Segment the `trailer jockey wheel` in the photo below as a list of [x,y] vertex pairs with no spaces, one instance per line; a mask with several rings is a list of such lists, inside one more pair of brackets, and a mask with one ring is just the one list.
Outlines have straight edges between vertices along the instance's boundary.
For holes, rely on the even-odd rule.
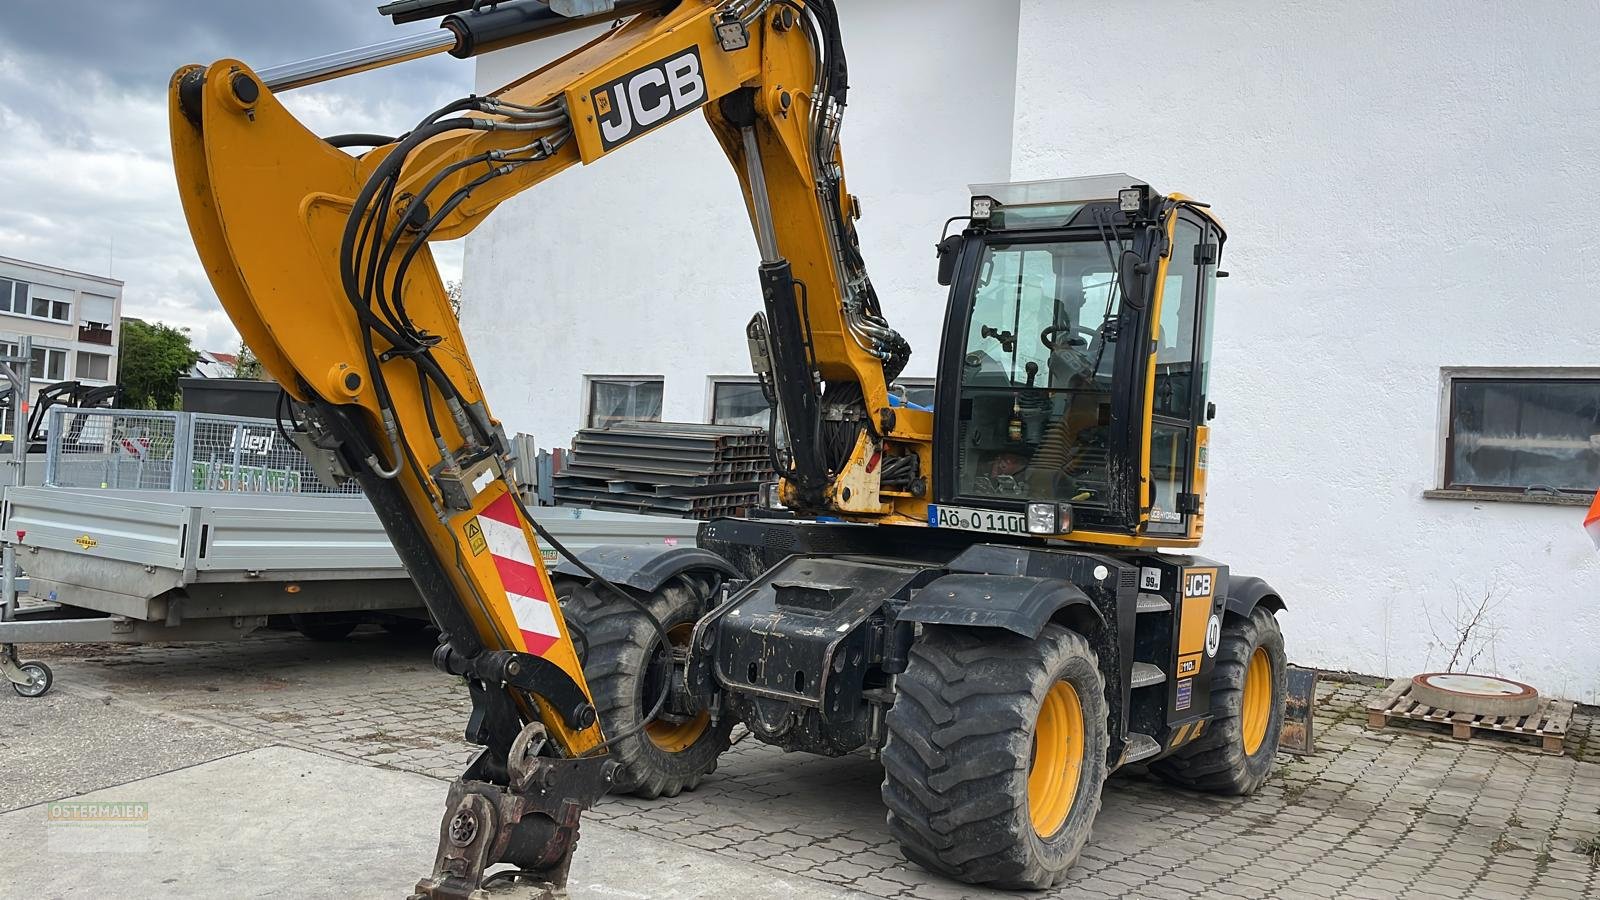
[[1101,790],[1108,772],[1108,708],[1096,654],[1083,636],[1057,625],[1047,625],[1036,640],[999,630],[927,626],[912,649],[908,668],[897,680],[897,697],[886,718],[890,733],[882,756],[889,829],[907,858],[932,871],[964,881],[1017,889],[1047,889],[1064,878],[1085,844],[1101,802]]
[[1246,617],[1229,614],[1224,625],[1217,655],[1211,699],[1213,718],[1205,726],[1201,736],[1150,766],[1151,771],[1175,785],[1216,793],[1241,795],[1253,793],[1269,777],[1278,748],[1287,691],[1287,667],[1281,630],[1272,611],[1258,606]]
[[15,692],[22,697],[33,698],[42,696],[50,690],[53,684],[53,674],[48,666],[40,662],[27,662],[19,664],[19,671],[30,680],[25,684],[13,682],[12,686]]
[[715,770],[719,755],[728,748],[732,717],[713,722],[708,710],[687,708],[682,692],[675,692],[658,716],[640,729],[644,715],[654,707],[669,679],[680,680],[694,623],[708,610],[716,579],[691,573],[676,577],[651,594],[623,587],[644,602],[667,630],[669,645],[664,647],[656,629],[639,609],[596,584],[574,585],[563,600],[563,612],[580,651],[585,673],[613,759],[619,764],[611,791],[649,798],[677,796],[681,791],[694,789],[705,775]]

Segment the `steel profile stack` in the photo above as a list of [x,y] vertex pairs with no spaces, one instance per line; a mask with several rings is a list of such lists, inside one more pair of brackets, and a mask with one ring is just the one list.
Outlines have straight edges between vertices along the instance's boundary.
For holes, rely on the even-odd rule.
[[720,516],[739,516],[756,503],[761,484],[775,477],[768,456],[766,432],[760,428],[664,422],[622,422],[603,427],[582,429],[576,437],[566,466],[554,477],[557,504],[613,511],[708,519]]

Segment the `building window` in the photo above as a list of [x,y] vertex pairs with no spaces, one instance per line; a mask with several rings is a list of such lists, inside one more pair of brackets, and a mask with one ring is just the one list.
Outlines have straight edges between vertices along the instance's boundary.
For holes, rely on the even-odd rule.
[[[67,350],[36,346],[32,349],[30,380],[57,381],[66,380]],[[15,357],[19,352],[18,344],[13,341],[0,341],[0,356]]]
[[55,382],[65,380],[67,354],[65,350],[43,347],[34,347],[32,351],[32,365],[29,378],[36,380],[43,380]]
[[659,377],[587,376],[587,423],[589,427],[601,427],[623,421],[660,421],[661,416],[664,381]]
[[0,278],[0,311],[27,314],[28,308],[28,283],[8,279]]
[[1504,494],[1592,496],[1600,484],[1600,370],[1520,369],[1447,369],[1444,373],[1443,419],[1445,427],[1442,487],[1448,491],[1484,491]]
[[892,394],[896,394],[911,404],[932,409],[934,404],[935,380],[930,378],[901,378],[894,382],[890,389]]
[[770,424],[770,408],[759,383],[746,377],[734,378],[713,378],[711,382],[711,397],[710,422],[716,425],[745,426],[765,428]]
[[110,355],[78,351],[75,378],[105,381],[109,380]]
[[13,314],[64,322],[71,321],[71,305],[69,301],[51,299],[37,296],[30,296],[31,285],[25,282],[0,278],[0,312],[8,312]]

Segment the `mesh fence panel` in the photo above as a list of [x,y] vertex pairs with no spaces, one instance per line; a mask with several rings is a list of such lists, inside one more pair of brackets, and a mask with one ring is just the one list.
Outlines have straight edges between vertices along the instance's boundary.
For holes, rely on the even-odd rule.
[[360,494],[360,487],[353,481],[333,490],[320,482],[302,453],[269,420],[191,413],[53,409],[48,444],[47,478],[52,484],[68,487],[309,494]]
[[51,415],[48,450],[54,482],[63,486],[163,490],[170,489],[176,460],[179,452],[178,436],[179,416],[170,413],[57,409]]

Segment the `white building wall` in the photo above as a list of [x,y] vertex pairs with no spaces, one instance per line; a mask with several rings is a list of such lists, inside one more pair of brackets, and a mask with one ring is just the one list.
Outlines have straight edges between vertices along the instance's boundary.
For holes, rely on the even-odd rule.
[[1395,677],[1443,665],[1459,598],[1494,596],[1485,668],[1588,703],[1600,700],[1600,557],[1580,530],[1581,508],[1423,499],[1435,482],[1441,366],[1600,364],[1595,233],[1582,209],[1600,189],[1600,22],[1592,4],[1178,3],[1096,4],[1023,0],[1013,178],[1023,179],[1123,170],[1213,203],[1229,231],[1217,324],[1207,554],[1273,582],[1291,605],[1284,622],[1292,660]]
[[[750,374],[744,325],[761,306],[756,277],[759,257],[734,173],[700,116],[691,115],[584,169],[569,171],[505,204],[466,241],[462,323],[495,411],[513,431],[528,431],[544,446],[565,446],[584,420],[583,374],[665,375],[663,419],[705,421],[709,376]],[[1008,177],[1018,0],[977,4],[953,0],[841,3],[852,88],[843,137],[849,189],[864,203],[860,230],[865,256],[888,316],[918,348],[906,375],[932,376],[945,293],[935,280],[934,244],[943,221],[967,208],[967,183]],[[580,43],[570,36],[490,54],[478,62],[477,89],[490,91]]]

